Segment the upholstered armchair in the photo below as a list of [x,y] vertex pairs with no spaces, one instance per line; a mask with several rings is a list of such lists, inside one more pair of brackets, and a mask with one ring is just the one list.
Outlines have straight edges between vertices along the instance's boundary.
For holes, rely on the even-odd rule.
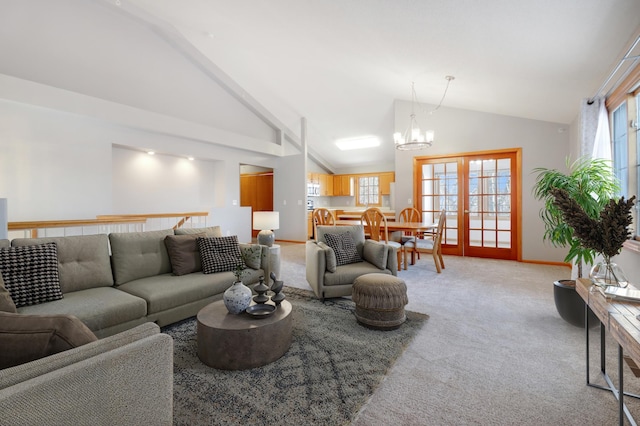
[[382,273],[397,275],[397,248],[379,242],[365,239],[364,225],[354,225],[352,226],[318,226],[316,240],[306,241],[306,278],[317,297],[321,299],[351,295],[353,281],[359,276],[370,273]]

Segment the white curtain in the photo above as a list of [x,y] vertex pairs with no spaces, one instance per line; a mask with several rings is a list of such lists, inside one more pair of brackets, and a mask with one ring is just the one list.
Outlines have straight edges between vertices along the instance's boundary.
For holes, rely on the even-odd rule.
[[581,145],[580,156],[591,156],[593,152],[595,142],[595,138],[598,126],[598,116],[601,103],[604,103],[604,99],[600,98],[595,98],[591,104],[588,99],[583,99],[581,104],[580,119],[580,127]]
[[592,154],[592,158],[600,158],[608,160],[612,160],[611,143],[608,112],[606,108],[604,99],[601,99],[599,108],[597,129],[595,134],[594,143]]

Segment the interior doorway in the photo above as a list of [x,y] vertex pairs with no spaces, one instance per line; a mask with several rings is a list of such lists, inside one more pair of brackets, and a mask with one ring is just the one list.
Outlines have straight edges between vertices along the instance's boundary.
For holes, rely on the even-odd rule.
[[[243,207],[252,207],[252,212],[259,211],[273,211],[273,169],[250,165],[240,164],[240,205]],[[253,214],[252,216],[252,238],[256,238],[259,230],[253,230]]]
[[418,209],[422,212],[423,220],[436,222],[444,210],[446,217],[442,247],[445,254],[515,260],[521,260],[521,148],[428,157],[415,157],[414,162],[414,191]]

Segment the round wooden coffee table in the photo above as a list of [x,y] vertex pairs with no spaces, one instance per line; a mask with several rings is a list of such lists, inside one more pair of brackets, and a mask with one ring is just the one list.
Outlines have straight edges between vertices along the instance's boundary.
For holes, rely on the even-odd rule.
[[265,318],[255,318],[246,313],[235,315],[228,312],[222,300],[207,305],[197,313],[197,350],[199,359],[205,364],[215,368],[229,370],[239,370],[253,368],[265,365],[278,359],[289,349],[292,339],[292,306],[287,300],[283,301],[273,314]]

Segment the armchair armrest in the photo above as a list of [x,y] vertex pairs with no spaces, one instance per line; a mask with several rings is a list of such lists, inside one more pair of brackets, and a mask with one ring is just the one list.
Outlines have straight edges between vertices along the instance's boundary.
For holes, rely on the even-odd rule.
[[326,256],[323,249],[319,247],[315,241],[307,241],[305,249],[306,253],[306,276],[307,280],[314,292],[316,296],[322,298],[324,283],[324,274],[326,270]]
[[398,267],[397,254],[397,250],[395,247],[391,246],[387,246],[388,253],[387,262],[387,268],[391,271],[394,276],[397,276]]

